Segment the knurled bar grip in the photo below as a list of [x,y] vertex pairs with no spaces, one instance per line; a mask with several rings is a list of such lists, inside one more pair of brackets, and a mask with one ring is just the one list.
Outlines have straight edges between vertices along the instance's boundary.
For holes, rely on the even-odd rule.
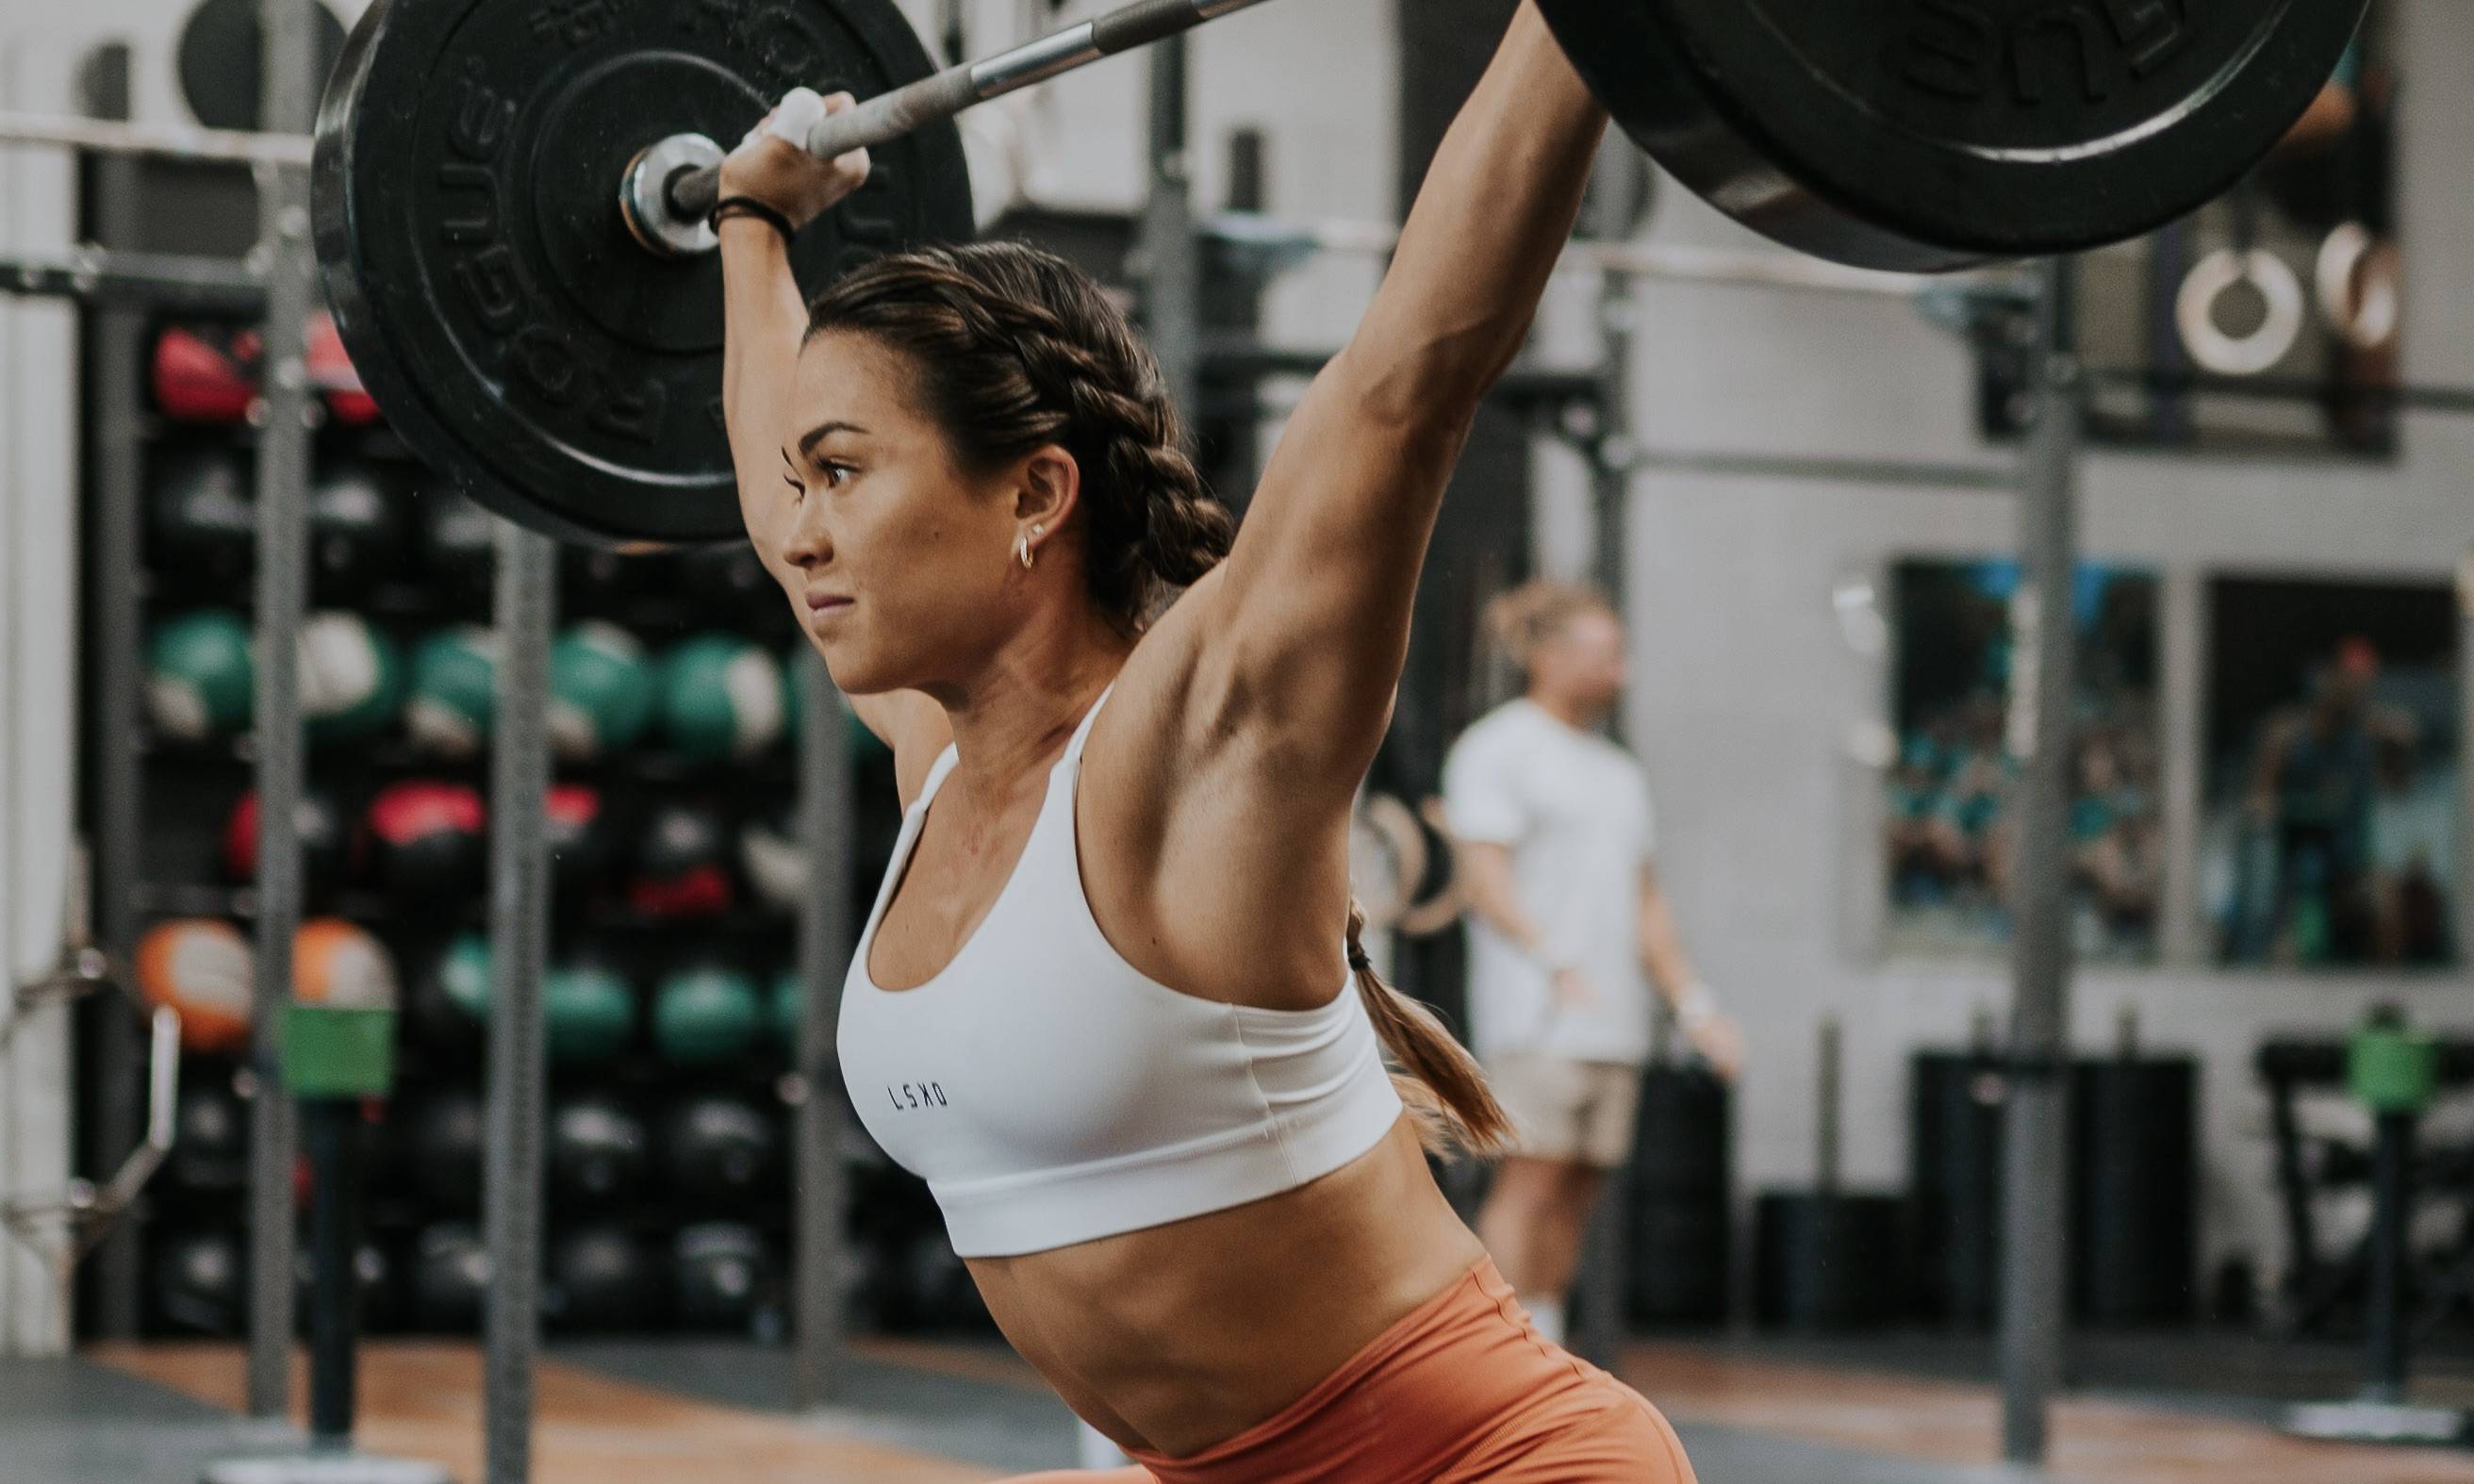
[[[1192,29],[1220,16],[1258,4],[1262,0],[1137,0],[1132,4],[981,61],[957,65],[821,120],[805,142],[811,155],[829,159],[853,151],[889,143],[925,125],[950,118],[976,105]],[[667,187],[667,204],[683,220],[702,219],[718,200],[719,167],[714,166],[680,173]]]

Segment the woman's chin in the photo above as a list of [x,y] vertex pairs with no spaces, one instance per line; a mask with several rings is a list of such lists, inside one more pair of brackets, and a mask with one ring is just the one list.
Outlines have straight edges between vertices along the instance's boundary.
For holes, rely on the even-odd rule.
[[874,696],[911,688],[893,669],[857,650],[856,645],[828,644],[820,646],[830,675],[838,691],[846,696]]

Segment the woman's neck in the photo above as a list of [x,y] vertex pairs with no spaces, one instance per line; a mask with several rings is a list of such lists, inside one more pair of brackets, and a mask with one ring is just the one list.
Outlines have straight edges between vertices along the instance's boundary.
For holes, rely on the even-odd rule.
[[958,752],[956,782],[975,793],[1005,794],[1048,766],[1123,668],[1134,642],[1096,615],[1086,613],[1077,618],[1025,628],[1007,644],[979,675],[964,683],[939,690],[934,696],[947,712]]
[[1533,688],[1525,694],[1528,700],[1571,729],[1585,732],[1593,730],[1603,714],[1579,703],[1573,697],[1542,688]]

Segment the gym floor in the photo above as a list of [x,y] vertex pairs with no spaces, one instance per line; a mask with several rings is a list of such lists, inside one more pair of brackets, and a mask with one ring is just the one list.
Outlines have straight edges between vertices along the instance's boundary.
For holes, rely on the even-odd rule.
[[[2316,1445],[2281,1437],[2268,1423],[2269,1396],[2340,1396],[2351,1372],[2349,1352],[2219,1340],[2099,1339],[2082,1348],[2080,1390],[2055,1407],[2051,1468],[2021,1472],[1998,1466],[1998,1403],[1985,1342],[1922,1335],[1847,1342],[1720,1340],[1632,1346],[1623,1370],[1676,1421],[1706,1484],[1966,1484],[2049,1480],[2141,1484],[2474,1484],[2474,1455]],[[545,1484],[623,1484],[691,1477],[704,1484],[959,1484],[1073,1464],[1073,1422],[1033,1375],[1000,1345],[877,1341],[857,1346],[841,1404],[818,1417],[793,1417],[788,1353],[752,1344],[598,1343],[555,1348],[538,1376],[537,1476]],[[0,1479],[10,1484],[133,1484],[195,1479],[206,1463],[268,1446],[273,1436],[239,1418],[244,1355],[232,1345],[97,1347],[76,1360],[0,1362]],[[374,1452],[436,1460],[463,1478],[478,1477],[479,1351],[462,1343],[375,1342],[362,1355],[360,1441]],[[2474,1403],[2474,1363],[2424,1365],[2423,1400]]]

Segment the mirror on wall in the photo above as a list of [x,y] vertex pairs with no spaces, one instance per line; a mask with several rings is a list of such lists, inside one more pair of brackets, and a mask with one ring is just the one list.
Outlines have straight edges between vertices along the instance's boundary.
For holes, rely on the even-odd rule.
[[[2011,745],[2014,609],[2020,584],[2017,565],[2007,561],[1910,561],[1892,574],[1893,713],[1899,752],[1887,771],[1883,839],[1888,891],[1884,944],[1894,955],[1998,952],[2008,944],[2021,767]],[[2080,645],[2074,715],[2071,834],[2074,936],[2080,955],[2094,961],[2140,961],[2153,957],[2163,872],[2156,719],[2157,583],[2144,572],[2090,565],[2080,568],[2072,599]]]
[[2449,586],[2230,578],[2213,585],[2208,706],[2209,786],[2200,878],[2220,962],[2283,968],[2442,966],[2458,957],[2451,908],[2461,831],[2460,765],[2459,604]]

